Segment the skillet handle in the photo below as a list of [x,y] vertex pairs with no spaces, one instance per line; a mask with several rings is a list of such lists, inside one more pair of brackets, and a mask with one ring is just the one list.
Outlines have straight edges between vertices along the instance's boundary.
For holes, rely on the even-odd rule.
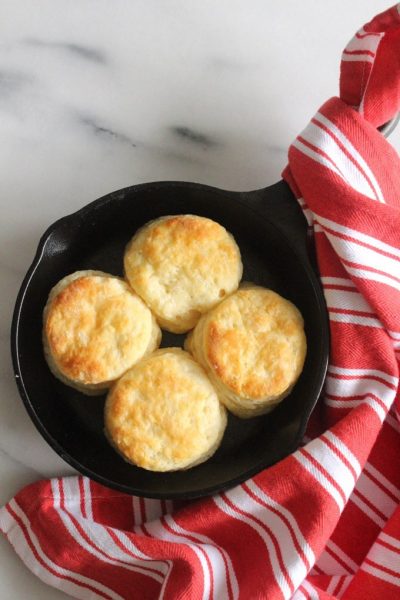
[[308,226],[307,222],[299,205],[289,186],[285,181],[282,180],[266,188],[249,192],[243,194],[243,199],[255,209],[260,215],[266,217],[289,238],[295,249],[311,262],[317,272],[317,267],[312,230]]

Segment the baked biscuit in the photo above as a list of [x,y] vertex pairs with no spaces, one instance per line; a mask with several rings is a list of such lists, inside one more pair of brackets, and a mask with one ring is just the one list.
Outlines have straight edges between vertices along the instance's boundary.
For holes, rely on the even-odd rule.
[[255,286],[245,286],[224,300],[207,314],[202,317],[194,330],[186,339],[185,347],[206,370],[218,393],[221,400],[229,410],[239,417],[248,418],[269,412],[277,404],[288,395],[298,378],[303,368],[306,352],[306,340],[302,316],[296,307],[290,302],[271,290]]
[[183,333],[194,327],[202,314],[218,303],[225,296],[236,290],[242,275],[242,264],[239,249],[232,235],[228,233],[224,227],[208,218],[192,215],[175,215],[162,217],[148,223],[137,232],[127,246],[124,259],[125,275],[130,284],[152,310],[161,326],[167,330],[176,333]]
[[105,432],[112,446],[129,462],[151,471],[173,471],[192,467],[207,460],[217,449],[222,439],[227,421],[226,411],[223,405],[219,402],[217,394],[202,367],[196,363],[189,354],[178,348],[167,348],[157,351],[138,363],[123,376],[110,390],[105,406]]
[[79,271],[65,277],[51,290],[43,315],[43,340],[45,356],[52,373],[63,382],[89,395],[100,394],[137,361],[160,345],[161,333],[153,315],[143,302],[131,289],[124,280],[98,271]]

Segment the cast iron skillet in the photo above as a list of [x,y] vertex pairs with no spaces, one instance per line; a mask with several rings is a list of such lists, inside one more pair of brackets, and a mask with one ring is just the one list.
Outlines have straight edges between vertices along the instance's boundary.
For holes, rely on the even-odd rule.
[[[36,255],[18,294],[12,324],[12,355],[16,381],[27,410],[38,430],[57,453],[80,472],[107,486],[136,495],[159,498],[190,498],[203,496],[231,487],[285,457],[298,447],[310,415],[322,388],[328,362],[329,334],[327,314],[303,215],[287,184],[281,181],[266,189],[245,193],[232,192],[193,183],[161,182],[132,186],[104,196],[50,226],[41,238]],[[224,225],[235,237],[241,250],[244,267],[244,279],[273,289],[296,304],[305,318],[308,351],[304,371],[289,397],[272,414],[248,420],[240,420],[231,415],[222,445],[215,455],[205,463],[189,470],[166,474],[149,472],[126,463],[109,445],[103,433],[103,413],[104,397],[88,397],[64,385],[52,376],[44,360],[41,337],[42,311],[51,287],[64,276],[77,270],[96,269],[122,276],[124,247],[135,231],[146,222],[160,215],[190,213],[209,217]],[[164,332],[162,346],[182,345],[184,337]]]

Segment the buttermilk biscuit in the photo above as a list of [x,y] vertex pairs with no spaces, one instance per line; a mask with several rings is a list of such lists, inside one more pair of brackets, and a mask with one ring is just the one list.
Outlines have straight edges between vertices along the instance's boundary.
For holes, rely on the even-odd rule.
[[51,290],[43,315],[43,341],[46,360],[53,374],[63,382],[89,395],[100,394],[137,361],[158,347],[161,337],[161,332],[151,312],[139,298],[122,279],[97,271],[78,271],[64,278]]
[[201,318],[195,329],[186,339],[185,347],[206,370],[219,395],[221,402],[238,417],[247,418],[267,413],[289,393],[302,371],[306,353],[306,341],[302,316],[294,305],[271,290],[255,286],[246,286],[233,294]]
[[219,224],[207,218],[193,215],[177,215],[163,217],[148,223],[137,232],[128,245],[125,253],[124,264],[126,277],[132,287],[143,299],[154,313],[160,325],[167,330],[176,333],[183,333],[194,327],[202,314],[206,312],[224,297],[236,290],[242,275],[242,264],[239,249],[233,237]]
[[169,348],[159,350],[138,363],[117,382],[110,391],[105,404],[105,429],[106,435],[113,447],[129,462],[151,471],[173,471],[181,469],[187,469],[205,461],[216,451],[222,439],[227,421],[226,412],[205,372],[193,359],[189,354],[178,348]]

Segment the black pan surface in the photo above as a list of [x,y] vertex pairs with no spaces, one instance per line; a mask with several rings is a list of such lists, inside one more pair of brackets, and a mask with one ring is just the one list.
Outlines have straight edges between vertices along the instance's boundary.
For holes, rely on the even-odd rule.
[[[39,431],[57,453],[80,472],[107,486],[136,495],[159,498],[190,498],[204,496],[233,486],[290,454],[300,444],[307,422],[321,391],[326,372],[329,347],[329,331],[327,313],[312,254],[308,249],[306,222],[287,185],[283,181],[260,191],[243,193],[231,192],[197,184],[178,182],[159,182],[129,187],[103,197],[51,225],[40,241],[36,256],[22,284],[16,303],[12,327],[12,352],[16,381],[27,410]],[[52,376],[44,359],[41,339],[42,311],[51,287],[64,276],[77,270],[96,269],[122,276],[124,247],[137,229],[148,221],[162,215],[190,213],[209,217],[224,225],[234,236],[241,250],[244,267],[244,279],[273,289],[296,304],[304,316],[308,346],[308,353],[303,373],[290,395],[269,415],[243,421],[231,415],[221,447],[209,461],[190,470],[171,473],[153,473],[127,464],[108,444],[103,433],[103,416],[104,396],[88,397],[64,385]],[[184,337],[164,332],[162,346],[182,346]]]

